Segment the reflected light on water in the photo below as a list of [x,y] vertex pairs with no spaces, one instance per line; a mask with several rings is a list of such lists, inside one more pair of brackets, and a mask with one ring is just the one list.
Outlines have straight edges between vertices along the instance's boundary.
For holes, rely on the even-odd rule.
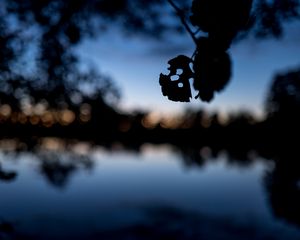
[[3,151],[14,151],[16,150],[19,143],[17,140],[11,139],[1,139],[0,142],[0,149]]
[[65,150],[66,146],[66,144],[64,140],[58,138],[54,138],[48,137],[49,138],[44,138],[40,139],[39,144],[41,149],[52,150],[52,151],[59,150]]
[[146,156],[151,156],[158,157],[156,156],[165,157],[171,157],[174,153],[176,148],[171,145],[167,144],[162,144],[158,146],[155,146],[151,144],[143,144],[140,149],[141,155]]

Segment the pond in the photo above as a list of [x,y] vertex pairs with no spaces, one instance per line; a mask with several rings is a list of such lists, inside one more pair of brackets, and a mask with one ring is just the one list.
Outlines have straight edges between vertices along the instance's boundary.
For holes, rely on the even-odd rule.
[[[40,146],[33,149],[16,150],[11,142],[1,145],[0,156],[0,239],[234,239],[300,239],[299,192],[299,178],[294,175],[290,178],[280,173],[278,162],[260,157],[254,151],[249,153],[249,160],[243,161],[231,158],[225,150],[213,155],[210,148],[206,147],[187,153],[173,146],[144,144],[138,151],[127,149],[118,144],[109,149],[80,142],[67,145],[55,140],[47,139]],[[195,154],[199,158],[190,158]]]

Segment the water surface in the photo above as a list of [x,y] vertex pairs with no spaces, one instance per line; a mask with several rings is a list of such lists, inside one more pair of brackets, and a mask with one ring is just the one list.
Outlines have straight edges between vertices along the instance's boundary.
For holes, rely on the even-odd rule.
[[0,152],[0,239],[134,239],[300,239],[300,229],[296,221],[285,214],[278,214],[276,208],[276,186],[273,182],[276,167],[274,162],[254,155],[249,162],[232,161],[225,151],[219,152],[217,156],[212,156],[208,147],[197,151],[203,162],[189,161],[188,157],[176,148],[166,145],[157,146],[146,144],[137,152],[118,147],[108,150],[101,146],[92,147],[84,143],[78,143],[67,148],[49,144],[30,151],[26,150],[19,151],[3,148]]

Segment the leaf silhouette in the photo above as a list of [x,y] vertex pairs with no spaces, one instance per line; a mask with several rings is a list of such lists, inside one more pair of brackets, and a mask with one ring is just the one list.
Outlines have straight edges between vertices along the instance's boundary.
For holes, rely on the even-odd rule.
[[159,83],[160,83],[163,95],[168,97],[169,100],[176,101],[185,102],[189,102],[191,97],[191,92],[189,80],[193,77],[193,73],[189,65],[193,60],[184,55],[178,55],[178,56],[168,61],[169,66],[168,70],[170,71],[168,75],[160,74]]
[[199,97],[202,101],[209,102],[213,99],[215,92],[221,92],[228,83],[231,77],[231,60],[229,54],[224,51],[221,51],[214,47],[209,38],[202,37],[199,40],[194,60],[193,69],[195,73],[194,82],[193,87],[200,92],[198,94],[195,98]]

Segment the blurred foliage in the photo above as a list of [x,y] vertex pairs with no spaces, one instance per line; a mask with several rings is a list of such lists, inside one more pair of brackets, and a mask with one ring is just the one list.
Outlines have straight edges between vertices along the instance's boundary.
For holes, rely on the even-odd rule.
[[250,20],[248,29],[250,30],[249,34],[253,34],[256,37],[260,38],[273,37],[279,38],[283,36],[285,31],[285,23],[298,20],[300,19],[300,4],[299,0],[274,0],[270,1],[266,0],[256,0],[255,3],[251,18]]
[[[181,33],[185,26],[188,29],[193,27],[192,35],[196,41],[196,48],[193,68],[185,66],[184,70],[189,72],[182,83],[182,77],[177,70],[182,67],[180,62],[172,65],[173,73],[180,85],[189,86],[189,80],[193,70],[195,79],[194,88],[200,91],[197,97],[205,101],[210,101],[213,97],[214,93],[223,90],[229,80],[231,73],[231,62],[230,57],[226,51],[232,42],[243,37],[252,36],[263,38],[270,36],[277,37],[284,35],[284,23],[292,20],[299,19],[299,1],[294,0],[254,1],[250,12],[251,0],[240,1],[234,0],[227,1],[213,0],[176,1],[177,12],[170,8],[168,1],[156,0],[152,1],[130,0],[119,0],[112,3],[107,0],[72,1],[52,0],[39,1],[29,0],[1,0],[0,5],[0,85],[0,102],[1,122],[10,118],[10,122],[28,122],[32,123],[43,122],[43,126],[52,126],[56,121],[67,125],[73,122],[75,118],[82,122],[91,121],[95,124],[111,124],[121,118],[114,109],[121,95],[120,91],[114,84],[110,77],[90,67],[82,68],[80,60],[75,51],[76,47],[86,38],[100,37],[108,30],[115,27],[124,33],[131,36],[142,36],[155,39],[166,40],[173,37],[175,33]],[[167,80],[173,80],[171,74],[164,80],[165,94],[169,95]],[[185,95],[182,99],[186,102],[190,97],[190,91],[185,86]],[[178,21],[178,15],[183,22],[188,24],[188,28]],[[176,100],[178,94],[174,94],[171,98]],[[236,11],[237,7],[244,11]],[[208,15],[206,10],[213,14]]]
[[295,68],[282,73],[276,74],[273,81],[267,97],[266,104],[266,109],[269,118],[275,119],[279,121],[284,121],[290,125],[295,125],[299,123],[300,117],[300,68]]
[[51,108],[57,108],[76,103],[81,99],[89,97],[100,99],[99,108],[104,102],[114,106],[120,97],[120,90],[115,87],[112,80],[93,68],[84,69],[80,68],[80,61],[74,50],[82,40],[88,37],[97,37],[111,27],[112,23],[120,26],[126,33],[143,34],[157,36],[168,28],[163,15],[158,7],[163,1],[115,1],[113,6],[110,1],[97,0],[83,1],[79,0],[73,1],[52,0],[41,1],[27,0],[23,1],[15,0],[3,0],[0,4],[1,8],[0,15],[0,41],[1,45],[0,62],[1,104],[9,103],[13,109],[20,109],[23,101],[29,102],[33,105],[44,103]]

